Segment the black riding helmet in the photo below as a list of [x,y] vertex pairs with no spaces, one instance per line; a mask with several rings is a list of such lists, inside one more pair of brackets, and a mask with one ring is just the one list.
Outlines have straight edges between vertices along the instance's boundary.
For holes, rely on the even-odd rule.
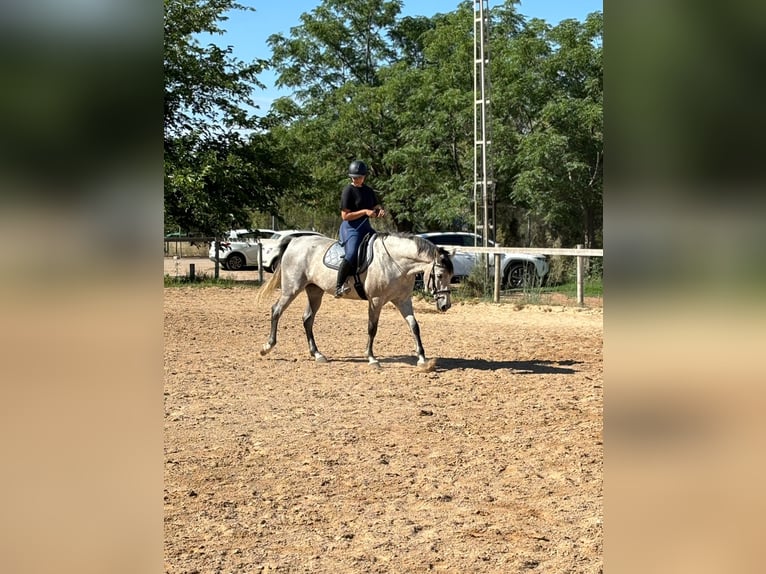
[[368,169],[365,163],[359,160],[355,160],[350,164],[349,169],[349,176],[352,177],[366,176],[368,173]]

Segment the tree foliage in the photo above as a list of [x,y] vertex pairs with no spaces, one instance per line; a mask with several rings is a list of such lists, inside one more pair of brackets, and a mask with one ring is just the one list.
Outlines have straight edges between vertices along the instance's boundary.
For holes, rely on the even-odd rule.
[[214,43],[203,46],[199,39],[205,35],[217,35],[224,32],[219,23],[226,20],[226,11],[248,9],[232,0],[164,0],[165,16],[164,68],[165,72],[164,111],[165,225],[179,226],[190,232],[213,234],[232,226],[248,224],[251,210],[277,211],[277,198],[286,178],[286,170],[280,169],[279,147],[268,134],[254,132],[247,138],[244,131],[257,129],[260,125],[251,110],[253,90],[262,87],[256,76],[267,62],[244,63],[233,57],[233,47],[222,48]]
[[603,170],[603,101],[601,43],[603,21],[601,13],[590,14],[585,23],[565,19],[557,27],[540,26],[541,35],[537,42],[539,50],[531,52],[526,73],[533,84],[543,87],[544,94],[528,116],[531,120],[520,133],[513,169],[517,171],[510,198],[528,207],[548,225],[551,233],[569,244],[583,243],[587,248],[601,243]]
[[[242,109],[249,89],[257,89],[255,75],[263,62],[246,65],[230,61],[231,52],[193,45],[194,33],[216,30],[224,12],[238,6],[230,0],[166,0],[166,30],[169,4],[186,14],[175,22],[170,41],[166,40],[166,156],[173,164],[165,177],[173,215],[212,229],[228,218],[241,219],[256,209],[289,217],[292,224],[320,224],[320,230],[332,234],[339,224],[338,201],[349,161],[362,158],[372,168],[371,184],[380,191],[391,216],[387,224],[400,230],[471,229],[474,149],[473,2],[463,1],[453,11],[428,17],[400,17],[402,0],[322,0],[288,35],[276,34],[268,39],[273,55],[269,65],[278,73],[277,85],[294,90],[291,97],[278,99],[259,121],[257,135],[246,138],[231,130],[249,124]],[[568,19],[553,27],[536,18],[528,21],[516,12],[517,0],[509,0],[491,10],[490,53],[493,170],[496,178],[498,226],[504,244],[584,243],[596,247],[601,241],[603,168],[602,13],[590,14],[584,23]],[[211,138],[208,123],[229,129]],[[204,118],[204,128],[194,122]]]

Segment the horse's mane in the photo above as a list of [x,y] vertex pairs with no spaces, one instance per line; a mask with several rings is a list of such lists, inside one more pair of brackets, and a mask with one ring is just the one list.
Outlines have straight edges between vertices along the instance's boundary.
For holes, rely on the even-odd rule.
[[434,243],[417,235],[405,232],[378,232],[377,235],[383,239],[387,237],[391,237],[404,239],[412,241],[416,244],[418,254],[440,260],[441,265],[447,268],[450,273],[454,273],[453,265],[448,252],[444,249],[435,245]]

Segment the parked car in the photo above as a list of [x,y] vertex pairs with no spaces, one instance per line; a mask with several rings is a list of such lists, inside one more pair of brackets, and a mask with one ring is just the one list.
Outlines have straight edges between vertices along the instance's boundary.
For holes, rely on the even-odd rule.
[[[224,238],[219,243],[219,261],[224,269],[238,270],[251,265],[257,265],[257,246],[263,238],[272,236],[275,230],[267,229],[236,229],[227,231]],[[215,243],[211,241],[209,253],[209,259],[215,262]],[[248,261],[253,261],[256,263],[248,263]],[[254,247],[256,251],[252,251]]]
[[[542,285],[549,271],[549,265],[545,256],[519,253],[502,254],[501,263],[502,272],[501,279],[503,288],[509,289],[535,285]],[[468,276],[484,254],[461,251],[460,247],[484,246],[483,238],[476,234],[468,232],[430,232],[418,234],[437,245],[445,248],[453,254],[452,259],[455,270],[452,281],[461,281]],[[490,256],[489,260],[490,272],[494,274],[494,257]],[[495,246],[494,242],[488,240],[488,246]]]
[[[305,235],[322,235],[318,232],[307,230],[292,230],[276,231],[270,230],[235,230],[230,233],[237,233],[237,240],[221,241],[218,256],[219,262],[225,269],[235,271],[258,266],[258,249],[262,249],[263,270],[273,272],[274,266],[281,252],[281,243],[290,238]],[[209,260],[216,261],[215,246],[214,242],[210,247]]]
[[227,234],[227,241],[232,242],[254,242],[267,237],[270,237],[275,231],[271,229],[261,228],[256,229],[242,229],[230,230]]

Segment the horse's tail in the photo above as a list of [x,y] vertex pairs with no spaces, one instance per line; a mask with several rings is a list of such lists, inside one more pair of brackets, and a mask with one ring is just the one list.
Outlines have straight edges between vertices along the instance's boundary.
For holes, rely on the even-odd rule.
[[256,303],[260,306],[264,299],[272,295],[276,289],[281,287],[281,264],[275,263],[273,273],[269,281],[260,288],[256,296]]

